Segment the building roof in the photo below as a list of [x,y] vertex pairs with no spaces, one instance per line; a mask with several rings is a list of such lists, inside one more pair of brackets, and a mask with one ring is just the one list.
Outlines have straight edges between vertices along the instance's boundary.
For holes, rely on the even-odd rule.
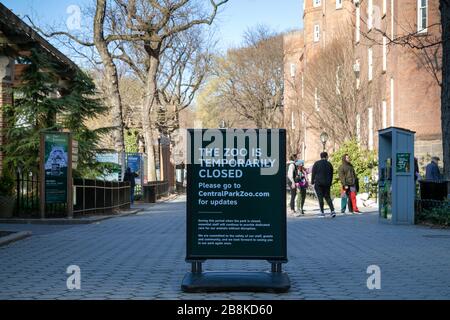
[[0,3],[0,50],[6,52],[13,52],[18,56],[24,55],[32,49],[35,48],[49,55],[49,57],[61,66],[61,74],[66,75],[72,74],[80,69],[76,64],[41,36],[32,28],[10,10]]

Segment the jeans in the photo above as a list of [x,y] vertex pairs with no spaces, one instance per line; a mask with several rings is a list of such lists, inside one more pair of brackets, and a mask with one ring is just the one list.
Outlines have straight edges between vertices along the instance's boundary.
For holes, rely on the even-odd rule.
[[299,210],[303,211],[304,203],[305,203],[306,193],[306,188],[298,188],[299,192],[299,195],[297,197],[297,210]]
[[292,186],[290,190],[291,192],[290,203],[290,207],[292,211],[295,211],[295,200],[296,194],[296,190],[295,186],[293,189]]
[[133,186],[131,187],[130,188],[130,203],[132,204],[134,203],[134,199],[135,187]]
[[326,186],[316,185],[314,186],[319,202],[319,204],[321,213],[324,213],[324,197],[331,211],[334,212],[334,206],[331,199],[330,192],[330,186]]

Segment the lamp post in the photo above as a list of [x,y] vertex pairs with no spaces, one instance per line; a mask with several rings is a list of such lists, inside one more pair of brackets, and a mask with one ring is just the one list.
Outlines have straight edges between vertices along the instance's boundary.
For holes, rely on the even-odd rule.
[[228,127],[227,122],[223,119],[222,119],[219,124],[219,128],[222,129],[226,129]]
[[325,153],[325,149],[326,141],[327,143],[329,137],[327,133],[326,132],[322,132],[320,136],[320,139],[323,145],[323,150]]

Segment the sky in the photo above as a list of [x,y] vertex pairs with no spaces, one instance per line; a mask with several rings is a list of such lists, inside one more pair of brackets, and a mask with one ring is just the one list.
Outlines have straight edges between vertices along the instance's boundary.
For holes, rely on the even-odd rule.
[[[242,41],[242,37],[245,31],[259,24],[267,25],[271,30],[279,32],[302,28],[302,0],[230,0],[220,11],[215,23],[215,28],[219,43],[219,50],[225,50],[230,47],[239,45]],[[60,25],[68,21],[70,14],[70,9],[72,5],[82,7],[91,3],[94,0],[0,0],[0,2],[10,9],[16,14],[22,17],[25,15],[29,15],[36,24],[43,27]],[[87,19],[84,20],[81,15],[81,24],[87,23]]]

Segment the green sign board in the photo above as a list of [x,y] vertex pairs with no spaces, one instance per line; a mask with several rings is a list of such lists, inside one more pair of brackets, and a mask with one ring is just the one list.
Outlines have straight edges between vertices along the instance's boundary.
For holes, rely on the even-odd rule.
[[286,242],[286,178],[285,143],[286,136],[285,129],[188,129],[187,136],[188,147],[187,182],[187,260],[218,259],[263,259],[283,262],[287,261]]
[[44,180],[45,194],[45,203],[67,203],[67,192],[69,157],[68,158],[69,148],[69,134],[65,133],[44,133],[44,166],[45,176]]
[[396,172],[399,173],[409,173],[410,171],[410,153],[397,153],[396,156]]

